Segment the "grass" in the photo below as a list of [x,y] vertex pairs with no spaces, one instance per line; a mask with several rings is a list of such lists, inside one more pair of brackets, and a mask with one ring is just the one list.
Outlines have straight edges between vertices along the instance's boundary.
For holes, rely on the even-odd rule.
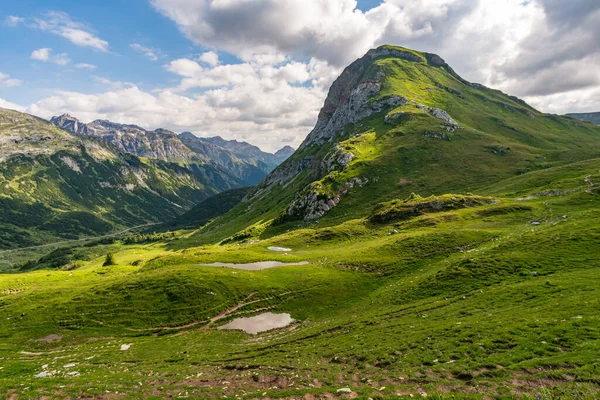
[[[595,209],[600,203],[599,197],[581,191],[519,201],[501,197],[465,208],[426,210],[412,219],[373,224],[364,217],[331,227],[307,227],[248,244],[211,245],[177,250],[182,235],[170,242],[128,245],[114,244],[111,248],[118,266],[102,267],[105,253],[71,271],[43,271],[0,276],[0,344],[2,395],[16,394],[29,399],[51,391],[59,398],[124,394],[129,398],[160,398],[168,395],[198,397],[238,396],[243,398],[324,395],[346,386],[365,398],[426,393],[432,398],[476,398],[491,396],[595,398],[599,389],[597,356],[600,334],[597,311],[600,258],[592,251],[600,240]],[[237,316],[247,316],[265,311],[288,312],[298,321],[292,328],[253,336],[205,328],[210,318],[237,304],[244,303],[249,296],[254,301],[216,323],[216,327]],[[309,261],[310,265],[253,271],[197,266],[214,261],[247,262],[260,260]],[[272,252],[265,248],[274,245],[294,248],[290,254]],[[48,371],[61,371],[48,378],[34,378],[46,363]],[[50,343],[37,341],[55,333],[63,339]],[[120,351],[121,344],[132,344],[128,351]],[[80,376],[64,375],[73,370]]]
[[[285,183],[255,188],[254,197],[201,228],[169,234],[143,234],[99,246],[71,246],[69,264],[53,270],[37,261],[45,269],[0,275],[0,397],[38,398],[50,392],[56,398],[96,397],[115,398],[343,398],[526,399],[591,399],[600,397],[600,302],[600,209],[598,128],[566,118],[541,114],[515,98],[493,90],[465,84],[428,54],[416,53],[419,63],[383,56],[363,73],[387,72],[380,95],[402,94],[421,104],[444,109],[462,126],[439,141],[426,132],[442,132],[440,120],[411,103],[394,110],[385,110],[343,130],[332,145],[305,146],[281,167],[290,169],[307,157],[314,161]],[[275,221],[310,182],[324,196],[335,194],[353,178],[367,178],[368,184],[351,187],[337,206],[319,221]],[[256,315],[267,311],[292,314],[292,326],[255,335],[217,329],[233,318]],[[308,261],[307,265],[250,271],[201,265],[216,262],[241,263],[270,260],[289,262]],[[355,155],[346,169],[322,173],[321,162],[336,146]],[[405,112],[406,116],[386,124],[386,114]],[[101,266],[112,252],[116,266]],[[287,252],[271,252],[270,245],[293,249]],[[45,261],[59,263],[61,250]],[[337,391],[349,387],[352,395]]]

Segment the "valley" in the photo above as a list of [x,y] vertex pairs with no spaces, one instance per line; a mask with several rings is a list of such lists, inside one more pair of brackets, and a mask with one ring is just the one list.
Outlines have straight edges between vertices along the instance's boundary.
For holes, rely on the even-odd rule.
[[[46,232],[42,201],[63,214],[74,207],[111,225],[87,229],[101,237],[89,242],[68,242],[51,249],[29,247],[0,274],[0,398],[58,398],[151,399],[176,398],[315,399],[337,398],[530,399],[591,399],[600,397],[600,250],[600,127],[571,118],[541,113],[518,98],[464,80],[438,55],[387,45],[372,50],[346,68],[331,87],[314,129],[294,154],[282,149],[284,161],[251,150],[244,165],[270,165],[262,178],[252,184],[226,161],[241,157],[240,143],[173,135],[191,152],[217,145],[221,161],[122,154],[126,143],[98,132],[98,125],[77,129],[73,120],[59,124],[71,134],[36,119],[34,132],[43,129],[68,141],[55,156],[38,149],[21,156],[18,166],[5,161],[2,199],[7,205],[0,221],[18,234]],[[111,183],[111,191],[94,191],[95,204],[53,182],[52,197],[42,196],[54,173],[75,188],[94,188],[99,176]],[[157,224],[126,235],[102,236],[137,223]],[[130,199],[143,197],[147,203],[134,209]],[[6,119],[30,118],[3,110]],[[8,249],[26,240],[6,239]],[[55,235],[64,237],[64,217]],[[23,215],[31,215],[31,225],[24,224]],[[144,171],[144,184],[134,179]]]

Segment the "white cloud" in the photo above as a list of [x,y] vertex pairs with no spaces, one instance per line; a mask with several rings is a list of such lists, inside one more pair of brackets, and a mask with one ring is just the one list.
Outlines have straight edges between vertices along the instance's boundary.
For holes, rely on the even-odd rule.
[[[233,65],[218,65],[212,68],[203,68],[196,61],[181,58],[170,63],[166,68],[180,76],[181,81],[177,88],[146,92],[131,84],[111,81],[105,78],[95,77],[96,81],[105,88],[101,93],[93,95],[72,92],[56,91],[54,95],[29,106],[27,111],[46,118],[67,112],[85,121],[97,119],[108,119],[124,123],[134,123],[149,128],[163,127],[177,132],[191,131],[201,136],[221,135],[226,138],[250,141],[268,150],[277,150],[284,143],[297,146],[314,124],[328,85],[319,84],[322,80],[333,78],[323,72],[321,62],[314,60],[305,64],[292,61],[277,67],[246,63]],[[209,88],[201,94],[184,94],[183,89],[194,87]],[[287,80],[307,82],[308,86],[297,86]]]
[[27,23],[27,26],[49,32],[53,34],[58,35],[68,40],[75,45],[83,47],[89,47],[104,52],[108,51],[109,43],[102,39],[92,32],[90,28],[83,24],[73,21],[68,13],[57,11],[51,11],[45,14],[43,18],[34,18],[32,23]]
[[91,64],[87,63],[79,63],[75,65],[76,68],[83,69],[88,69],[92,70],[97,68],[96,65]]
[[50,57],[50,53],[52,49],[48,48],[41,48],[33,51],[30,56],[31,59],[41,61],[47,62],[48,61]]
[[[580,0],[575,8],[572,3],[555,0],[388,0],[366,12],[358,11],[356,0],[151,0],[155,8],[173,20],[184,34],[196,44],[212,50],[195,57],[179,58],[166,63],[165,69],[179,78],[173,88],[144,91],[131,83],[95,77],[101,93],[91,94],[57,91],[50,97],[29,106],[29,111],[45,117],[68,111],[85,121],[102,118],[154,128],[163,127],[177,131],[189,130],[201,136],[219,135],[250,141],[272,151],[284,143],[298,145],[313,126],[331,83],[344,67],[369,49],[385,43],[395,44],[439,54],[464,78],[522,96],[543,111],[562,113],[570,111],[600,111],[600,40],[600,4],[595,0]],[[37,27],[63,36],[62,26],[91,33],[88,28],[75,23],[64,13],[51,13],[42,20],[36,20]],[[159,51],[134,43],[131,47],[152,59],[161,57]],[[240,63],[225,64],[224,51],[239,57]],[[107,44],[94,47],[100,50],[109,48]]]
[[132,49],[143,54],[147,57],[153,61],[157,61],[158,59],[157,51],[153,49],[143,46],[137,43],[132,43],[130,46]]
[[202,54],[198,59],[200,61],[213,67],[219,64],[219,58],[217,53],[213,51],[209,51]]
[[22,82],[21,80],[12,78],[8,75],[1,72],[0,73],[0,88],[6,88],[19,86],[23,83]]
[[11,102],[9,102],[1,98],[0,99],[0,108],[10,109],[20,111],[22,112],[25,111],[25,107],[19,105]]
[[63,66],[69,63],[70,59],[66,53],[52,54],[52,48],[42,48],[35,50],[31,53],[30,58],[34,60],[53,63],[57,65]]
[[23,22],[24,22],[24,18],[23,18],[16,16],[9,16],[5,18],[5,25],[9,26],[14,27]]
[[576,3],[553,0],[500,0],[494,1],[472,0],[386,0],[366,13],[356,9],[356,0],[257,0],[253,1],[241,0],[212,1],[206,0],[151,0],[154,7],[175,22],[186,36],[197,44],[231,52],[245,61],[267,55],[300,59],[313,58],[339,68],[364,54],[368,49],[384,43],[395,44],[440,54],[464,77],[523,96],[538,96],[564,92],[575,87],[580,88],[599,87],[597,68],[600,51],[600,3],[594,0],[581,0]]

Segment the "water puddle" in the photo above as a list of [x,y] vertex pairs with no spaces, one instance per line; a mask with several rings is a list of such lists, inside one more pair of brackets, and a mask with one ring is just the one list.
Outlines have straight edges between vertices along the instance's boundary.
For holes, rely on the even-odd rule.
[[289,248],[288,248],[273,246],[267,247],[268,250],[279,252],[290,252],[293,250]]
[[305,261],[303,262],[289,263],[274,261],[261,261],[263,262],[245,263],[240,264],[230,263],[222,263],[218,262],[209,264],[199,264],[200,266],[221,267],[226,267],[244,270],[249,270],[251,271],[260,270],[277,267],[290,266],[297,266],[310,264]]
[[218,328],[221,330],[242,330],[249,334],[254,334],[278,328],[282,328],[287,326],[294,322],[290,314],[277,314],[269,312],[252,317],[244,318],[238,318]]

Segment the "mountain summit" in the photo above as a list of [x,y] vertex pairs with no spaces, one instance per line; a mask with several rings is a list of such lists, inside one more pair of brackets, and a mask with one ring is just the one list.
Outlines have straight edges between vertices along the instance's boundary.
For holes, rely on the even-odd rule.
[[438,55],[387,45],[372,50],[346,68],[331,87],[315,126],[295,154],[275,170],[248,196],[248,200],[226,216],[232,230],[262,221],[264,227],[295,221],[340,220],[367,215],[377,203],[407,196],[414,192],[424,195],[475,192],[501,180],[532,171],[597,156],[600,152],[600,130],[570,118],[540,113],[520,99],[463,79]]

